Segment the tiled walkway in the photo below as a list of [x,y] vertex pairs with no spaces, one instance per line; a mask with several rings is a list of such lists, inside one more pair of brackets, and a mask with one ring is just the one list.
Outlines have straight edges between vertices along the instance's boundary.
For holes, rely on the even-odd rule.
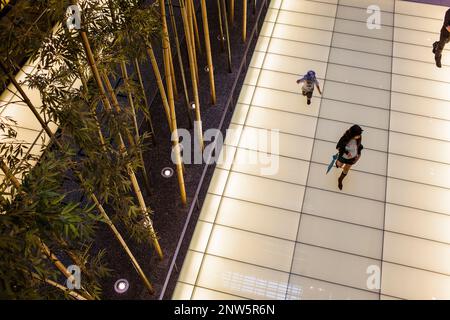
[[[442,69],[435,68],[430,46],[437,38],[447,8],[395,0],[272,0],[233,118],[223,151],[225,161],[217,167],[174,293],[175,299],[450,299],[450,46],[445,50]],[[363,156],[344,181],[343,192],[336,187],[340,171],[335,168],[326,176],[326,168],[340,136],[355,122],[363,127]],[[323,87],[323,98],[316,91],[311,105],[307,106],[295,81],[310,68],[316,71]],[[256,165],[248,163],[249,156],[279,154],[277,173],[264,173],[267,158],[261,157]],[[381,8],[381,29],[367,29],[367,6],[374,4]],[[279,129],[279,146],[266,145],[257,139],[258,133],[268,129]],[[377,287],[377,275],[381,276],[381,286]]]

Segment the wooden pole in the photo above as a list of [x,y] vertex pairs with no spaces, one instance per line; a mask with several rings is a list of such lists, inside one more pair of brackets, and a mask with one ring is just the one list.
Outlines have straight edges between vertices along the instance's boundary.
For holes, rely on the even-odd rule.
[[188,91],[185,73],[183,60],[181,54],[181,47],[179,42],[179,38],[177,29],[174,15],[173,8],[172,0],[168,0],[169,8],[169,13],[171,21],[172,28],[175,36],[175,42],[177,53],[178,61],[182,78],[183,87],[184,91],[185,105],[186,105],[190,128],[193,128],[193,122]]
[[247,32],[247,0],[243,0],[243,17],[242,24],[243,22],[242,36],[243,42],[246,42]]
[[209,79],[210,85],[211,101],[214,106],[216,103],[216,95],[214,75],[214,68],[212,58],[209,31],[209,26],[207,13],[206,0],[201,0],[202,17],[203,21],[203,26],[205,41],[205,47],[208,66]]
[[188,53],[190,65],[190,69],[192,85],[194,94],[195,111],[197,126],[197,137],[198,135],[200,149],[203,150],[204,146],[202,128],[202,124],[200,110],[200,104],[198,92],[197,82],[196,75],[195,71],[193,67],[194,65],[193,56],[192,43],[190,39],[190,32],[188,32],[188,25],[186,8],[184,0],[180,0],[180,7],[185,30],[188,47]]

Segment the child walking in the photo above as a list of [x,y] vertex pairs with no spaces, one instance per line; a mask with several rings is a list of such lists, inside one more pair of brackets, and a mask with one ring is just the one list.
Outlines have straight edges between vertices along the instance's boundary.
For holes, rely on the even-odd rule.
[[297,84],[303,83],[302,90],[302,94],[307,97],[307,104],[309,105],[311,104],[311,100],[314,90],[314,86],[316,86],[320,94],[321,95],[322,95],[322,91],[321,91],[319,82],[316,77],[316,75],[314,71],[310,70],[301,78],[297,80]]
[[338,180],[338,186],[341,191],[343,187],[343,181],[352,166],[359,160],[363,146],[361,143],[362,141],[362,133],[363,131],[359,125],[354,125],[348,129],[340,139],[335,148],[338,150],[338,158],[336,161],[336,167],[344,169],[343,170]]

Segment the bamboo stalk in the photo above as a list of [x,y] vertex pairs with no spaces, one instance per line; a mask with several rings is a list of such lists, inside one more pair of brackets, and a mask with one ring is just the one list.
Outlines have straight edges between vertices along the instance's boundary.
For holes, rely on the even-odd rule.
[[169,103],[171,112],[172,128],[173,128],[172,135],[172,142],[176,156],[176,162],[178,182],[179,186],[182,204],[185,206],[187,204],[187,200],[184,181],[182,164],[181,159],[179,147],[175,108],[173,93],[172,88],[171,72],[170,71],[168,30],[165,12],[164,0],[159,0],[160,2],[162,22],[163,32],[163,53],[165,70],[166,78],[166,83],[167,91],[169,98]]
[[195,70],[192,67],[194,63],[193,60],[193,54],[192,47],[190,39],[190,34],[187,29],[188,27],[187,14],[185,5],[184,0],[180,0],[180,7],[184,25],[188,47],[188,53],[190,65],[190,69],[192,85],[193,89],[195,106],[195,112],[197,124],[197,134],[198,136],[200,149],[203,150],[204,146],[203,138],[201,117],[200,110],[200,104],[198,92],[197,82]]
[[221,0],[222,9],[222,13],[225,26],[226,39],[227,47],[228,69],[230,74],[232,71],[231,53],[230,42],[230,36],[229,32],[227,16],[226,5],[225,0]]
[[[143,214],[144,214],[146,226],[148,227],[153,244],[156,251],[161,259],[163,258],[163,254],[156,236],[156,234],[153,228],[153,224],[151,220],[141,191],[136,177],[130,165],[127,165],[127,171],[128,171],[133,188],[138,199],[139,204]],[[80,31],[82,37],[83,45],[85,49],[87,58],[92,71],[96,76],[96,82],[99,87],[99,91],[103,93],[105,92],[100,76],[99,72],[96,65],[89,42],[86,35],[84,31]],[[107,112],[111,112],[112,108],[105,94],[103,94],[106,101],[104,104]],[[119,132],[118,142],[122,150],[126,152],[126,149],[122,138]],[[106,81],[107,85],[110,81]],[[119,107],[116,105],[116,109]]]
[[146,118],[152,134],[152,143],[155,145],[157,143],[157,139],[153,125],[151,117],[151,113],[149,107],[145,89],[139,64],[139,62],[137,58],[135,58],[134,61],[134,65],[138,78],[139,83],[142,91],[142,95],[146,109],[148,110],[148,119]]
[[183,87],[184,91],[185,103],[189,120],[190,128],[193,128],[193,121],[191,111],[188,91],[187,86],[186,78],[184,69],[184,65],[181,54],[181,49],[179,41],[178,33],[177,29],[174,15],[173,10],[172,0],[168,0],[169,8],[169,13],[171,21],[172,28],[175,36],[175,42],[177,53],[178,61],[182,78]]
[[213,105],[217,104],[216,103],[216,94],[214,76],[214,68],[212,58],[210,41],[209,32],[209,26],[207,13],[206,0],[201,0],[203,26],[205,41],[205,47],[208,66],[209,79],[210,85],[211,100]]
[[[135,130],[135,144],[137,144],[140,138],[139,131],[139,127],[137,121],[137,117],[134,104],[133,97],[132,97],[128,74],[125,61],[121,60],[121,69],[124,80],[127,90],[128,101],[130,105],[132,113],[133,118],[133,122]],[[151,194],[151,190],[147,172],[145,165],[143,154],[141,149],[139,149],[139,155],[142,165],[142,173],[144,177],[144,181],[148,194]]]
[[193,28],[195,32],[195,38],[198,50],[200,54],[202,54],[202,50],[201,45],[200,38],[199,34],[197,21],[195,7],[193,2],[192,0],[190,1],[192,14],[193,20]]
[[60,290],[65,292],[75,299],[78,300],[89,300],[72,290],[69,289],[61,285],[56,282],[46,278],[42,278],[37,274],[33,272],[31,272],[31,275],[35,278],[44,282]]
[[221,48],[221,52],[223,52],[225,49],[225,39],[223,29],[222,17],[220,0],[217,0],[217,5],[219,20],[220,41]]
[[173,90],[175,98],[176,99],[178,99],[178,90],[176,82],[175,72],[173,62],[172,50],[170,46],[170,41],[169,44],[169,57],[170,67],[172,82]]
[[247,32],[247,0],[243,0],[243,21],[242,38],[244,42],[246,42]]
[[188,21],[189,38],[190,43],[192,52],[193,52],[193,56],[194,68],[196,75],[197,87],[199,84],[199,76],[198,69],[197,56],[195,44],[195,40],[193,23],[192,10],[191,0],[186,0],[186,4]]
[[[146,219],[147,226],[149,229],[153,244],[158,254],[161,259],[163,258],[163,254],[156,236],[148,211],[136,178],[134,173],[129,164],[127,168],[132,184],[134,190],[141,208],[142,212]],[[80,31],[82,37],[83,46],[86,52],[87,59],[95,79],[99,88],[99,92],[101,93],[102,99],[105,99],[104,106],[107,112],[111,112],[112,108],[110,103],[106,96],[102,81],[92,53],[88,39],[86,35],[85,31]],[[119,132],[118,142],[122,150],[126,152],[126,149],[122,138]],[[118,105],[115,105],[116,109],[120,109]],[[117,99],[113,100],[113,102],[116,103]],[[106,81],[107,86],[110,81]],[[113,93],[112,97],[116,96]]]
[[172,123],[170,117],[170,111],[166,94],[159,69],[153,49],[150,43],[147,46],[147,52],[149,56],[157,82],[161,97],[164,109],[169,126],[169,127],[172,132]]
[[[86,190],[101,214],[106,220],[110,222],[110,226],[119,241],[129,256],[131,261],[133,265],[136,269],[141,271],[139,274],[149,290],[150,294],[154,293],[153,289],[145,275],[123,239],[107,215],[105,210],[98,200],[94,193],[93,194],[90,190]],[[22,88],[11,74],[7,69],[2,60],[0,58],[0,66],[16,89],[21,95],[24,101],[36,117],[39,122],[43,128],[45,132],[47,132],[54,142],[57,147],[62,151],[62,146],[59,141],[55,139],[53,134],[46,123],[44,121],[35,107],[31,102],[27,95]],[[79,180],[82,184],[84,180],[80,174],[77,174]]]
[[[229,16],[229,23],[232,27],[234,23],[235,7],[235,2],[234,0],[230,0],[230,7],[229,11],[230,9]],[[244,1],[246,0],[242,0]]]
[[[72,274],[67,271],[67,269],[57,256],[53,254],[45,243],[39,238],[40,248],[42,252],[68,280],[72,275]],[[0,159],[0,168],[4,173],[7,179],[11,181],[16,189],[19,190],[21,185],[17,178],[12,174],[10,169],[4,161],[3,159]],[[83,292],[89,299],[93,299],[92,295],[85,289],[81,288]]]
[[[144,199],[137,179],[133,170],[129,164],[127,164],[127,171],[129,175],[132,185],[134,191],[138,200],[139,205],[141,210],[145,217],[145,223],[149,230],[152,241],[156,251],[162,261],[163,255],[161,248],[157,239],[155,231]],[[121,112],[118,102],[112,87],[107,76],[103,70],[103,77],[106,85],[111,95],[113,103],[117,113]],[[121,134],[118,133],[117,141],[119,145],[119,149],[126,154],[127,152],[126,147]],[[105,111],[109,113],[113,112],[111,107]],[[132,138],[128,135],[129,142],[134,143]],[[96,67],[94,64],[93,66],[95,69]]]

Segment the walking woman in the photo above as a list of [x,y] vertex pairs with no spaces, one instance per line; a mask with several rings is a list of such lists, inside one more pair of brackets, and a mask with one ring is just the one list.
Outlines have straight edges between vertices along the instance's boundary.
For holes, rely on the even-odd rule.
[[348,173],[352,165],[354,165],[359,159],[361,155],[361,150],[363,149],[362,140],[362,133],[363,131],[359,125],[354,125],[346,131],[337,144],[336,148],[338,151],[338,158],[336,161],[336,167],[344,169],[343,170],[338,180],[338,186],[341,191],[343,187],[342,182]]

